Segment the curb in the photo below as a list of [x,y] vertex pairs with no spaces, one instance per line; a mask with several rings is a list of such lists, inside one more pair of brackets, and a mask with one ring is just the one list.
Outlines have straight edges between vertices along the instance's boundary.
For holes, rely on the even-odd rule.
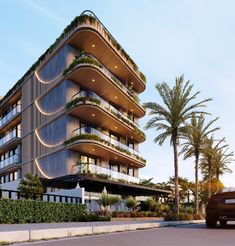
[[16,231],[12,231],[0,232],[0,241],[9,242],[9,243],[18,242],[30,241],[50,239],[56,239],[69,237],[93,235],[111,233],[118,232],[131,231],[149,229],[165,227],[182,225],[193,224],[197,224],[205,222],[204,220],[193,220],[191,221],[171,221],[157,222],[135,223],[131,224],[113,225],[97,226],[93,226],[70,228],[45,229],[34,230]]

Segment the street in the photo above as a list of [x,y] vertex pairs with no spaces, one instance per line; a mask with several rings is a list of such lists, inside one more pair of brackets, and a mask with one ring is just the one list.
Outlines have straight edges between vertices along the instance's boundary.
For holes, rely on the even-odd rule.
[[189,246],[199,246],[221,245],[225,246],[230,245],[234,245],[235,225],[229,225],[226,227],[219,227],[215,229],[207,229],[205,224],[194,224],[183,226],[162,228],[146,230],[141,230],[129,232],[115,233],[102,235],[79,237],[81,238],[69,238],[57,240],[34,242],[30,243],[16,244],[14,245],[23,246],[29,245],[38,246],[63,246],[67,245],[72,246],[87,246],[100,246],[98,245],[107,246],[127,246],[131,245],[138,246],[172,245]]

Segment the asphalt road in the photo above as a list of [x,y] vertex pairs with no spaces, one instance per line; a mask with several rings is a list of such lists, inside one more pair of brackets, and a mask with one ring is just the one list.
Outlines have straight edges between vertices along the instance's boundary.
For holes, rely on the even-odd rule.
[[173,227],[162,228],[147,230],[141,230],[130,232],[125,232],[92,236],[89,236],[77,238],[70,238],[58,240],[47,241],[33,242],[34,243],[17,244],[15,245],[22,246],[30,245],[35,246],[120,246],[159,246],[163,245],[186,246],[211,246],[209,245],[218,246],[222,246],[235,245],[235,225],[229,225],[226,227],[219,227],[215,229],[207,229],[205,224],[196,224],[192,225]]

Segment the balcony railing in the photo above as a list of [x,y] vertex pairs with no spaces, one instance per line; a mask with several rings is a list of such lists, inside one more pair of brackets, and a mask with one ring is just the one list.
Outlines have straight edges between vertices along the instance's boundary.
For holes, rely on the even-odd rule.
[[76,166],[77,170],[75,170],[79,173],[84,174],[88,173],[101,174],[106,175],[114,179],[119,180],[124,180],[128,182],[132,182],[139,183],[139,178],[135,177],[116,171],[97,165],[89,163],[85,163]]
[[73,96],[73,100],[77,98],[84,98],[86,97],[94,99],[99,101],[99,105],[110,112],[114,115],[118,117],[118,116],[122,116],[120,117],[123,118],[131,124],[134,124],[135,126],[139,128],[139,127],[138,123],[135,122],[129,118],[124,113],[120,111],[110,104],[100,97],[95,93],[90,91],[80,91]]
[[2,118],[0,120],[0,127],[1,127],[13,118],[16,114],[21,112],[21,105],[19,104],[12,109],[12,110],[7,113],[7,115],[6,115]]
[[141,107],[139,98],[128,88],[126,87],[124,83],[123,83],[113,74],[102,64],[91,54],[87,53],[82,53],[72,62],[68,68],[64,70],[63,74],[65,75],[77,65],[79,64],[88,63],[99,67],[105,75],[109,78],[130,97],[131,97],[134,102],[139,106]]
[[21,138],[19,137],[21,137],[21,132],[18,128],[17,130],[15,129],[11,131],[6,135],[2,138],[0,140],[0,147],[11,140],[17,137]]
[[11,156],[4,160],[0,161],[0,169],[4,168],[13,164],[17,164],[21,162],[21,156],[20,154],[16,154],[12,156]]
[[73,135],[77,135],[86,134],[95,135],[99,137],[100,139],[104,140],[112,145],[113,145],[121,150],[125,151],[135,156],[139,156],[139,151],[128,146],[120,142],[108,135],[103,133],[92,127],[81,127],[83,128],[79,128],[73,131]]

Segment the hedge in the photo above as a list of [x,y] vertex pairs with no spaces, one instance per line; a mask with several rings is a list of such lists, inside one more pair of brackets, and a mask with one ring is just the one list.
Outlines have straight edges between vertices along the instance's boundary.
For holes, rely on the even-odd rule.
[[90,221],[109,220],[109,218],[103,217],[99,215],[92,213],[88,213],[86,210],[86,206],[81,204],[56,203],[33,200],[15,200],[2,198],[0,201],[0,224],[6,224],[29,223],[40,223],[63,222],[67,222]]

